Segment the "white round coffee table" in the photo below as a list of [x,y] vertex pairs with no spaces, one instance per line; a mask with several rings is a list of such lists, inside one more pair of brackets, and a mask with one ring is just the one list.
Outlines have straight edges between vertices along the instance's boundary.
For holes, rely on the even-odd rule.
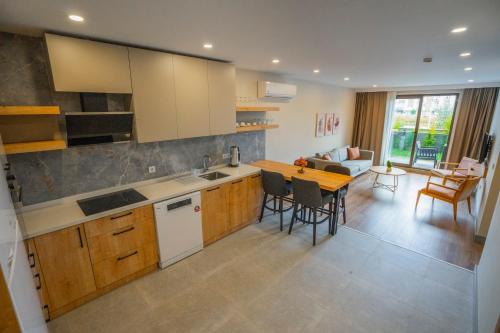
[[[376,174],[376,176],[373,184],[373,188],[377,188],[381,187],[391,191],[395,192],[398,186],[398,177],[406,174],[407,172],[405,170],[393,167],[389,171],[386,166],[370,166],[370,171]],[[385,184],[378,181],[379,175],[393,176],[393,184]]]

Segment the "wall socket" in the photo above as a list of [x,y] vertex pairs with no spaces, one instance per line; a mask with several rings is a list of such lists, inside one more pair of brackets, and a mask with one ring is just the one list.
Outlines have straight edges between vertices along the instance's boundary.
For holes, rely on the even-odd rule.
[[151,174],[156,172],[156,166],[149,166],[148,169],[149,173]]
[[230,155],[229,153],[224,153],[222,156],[223,159],[229,159]]

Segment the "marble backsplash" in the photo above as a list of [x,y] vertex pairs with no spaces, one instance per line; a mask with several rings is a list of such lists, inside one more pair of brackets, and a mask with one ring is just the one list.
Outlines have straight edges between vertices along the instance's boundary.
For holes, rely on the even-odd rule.
[[[140,144],[134,141],[121,143],[75,147],[63,150],[11,155],[7,157],[23,190],[23,204],[28,205],[56,199],[72,195],[110,187],[123,185],[149,179],[182,173],[201,166],[202,155],[208,154],[212,158],[211,165],[223,164],[222,154],[228,152],[231,145],[240,146],[242,162],[247,162],[265,158],[265,132],[246,133],[205,137]],[[25,36],[0,32],[0,99],[0,105],[59,105],[63,113],[69,111],[80,111],[80,97],[78,93],[64,93],[54,92],[49,81],[48,61],[41,38]],[[156,165],[156,173],[149,175],[148,166]],[[108,96],[113,101],[114,96]]]
[[[217,165],[229,162],[221,157],[223,153],[228,153],[231,145],[240,146],[242,162],[249,162],[264,159],[265,143],[265,132],[250,133],[234,134],[139,144],[135,142],[129,142],[76,147],[63,150],[11,155],[7,156],[14,172],[23,190],[23,204],[28,205],[56,199],[68,196],[110,187],[123,185],[149,179],[173,175],[201,167],[203,155],[208,154],[211,158],[210,165]],[[153,175],[148,172],[148,166],[156,166],[156,171]]]

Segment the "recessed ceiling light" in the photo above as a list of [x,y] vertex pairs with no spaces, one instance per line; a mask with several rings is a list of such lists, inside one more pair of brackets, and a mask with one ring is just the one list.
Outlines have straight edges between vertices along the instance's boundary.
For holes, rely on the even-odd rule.
[[276,64],[280,63],[280,60],[278,59],[274,59],[273,58],[272,63]]
[[472,71],[472,67],[466,67],[465,66],[464,71]]
[[471,52],[463,52],[458,55],[461,57],[469,57],[471,54]]
[[473,79],[469,79],[468,81],[469,83],[473,83],[475,81]]
[[344,77],[344,81],[348,81],[351,79],[348,77]]
[[461,33],[466,31],[467,29],[468,28],[463,26],[461,27],[457,27],[451,30],[451,33]]
[[72,14],[68,16],[69,19],[76,22],[83,22],[84,20],[85,19],[81,16]]
[[318,73],[321,71],[318,69],[314,69],[313,71],[314,73]]
[[371,86],[374,88],[379,87],[377,86],[379,85],[375,84]]
[[202,46],[207,49],[211,49],[213,48],[213,44],[211,43],[206,43]]

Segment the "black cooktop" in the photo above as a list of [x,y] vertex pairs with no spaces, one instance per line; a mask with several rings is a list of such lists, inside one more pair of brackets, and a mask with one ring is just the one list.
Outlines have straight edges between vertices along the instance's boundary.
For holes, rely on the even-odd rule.
[[86,216],[95,214],[110,210],[124,206],[147,200],[147,198],[134,189],[128,189],[103,195],[85,199],[80,200],[76,201]]

